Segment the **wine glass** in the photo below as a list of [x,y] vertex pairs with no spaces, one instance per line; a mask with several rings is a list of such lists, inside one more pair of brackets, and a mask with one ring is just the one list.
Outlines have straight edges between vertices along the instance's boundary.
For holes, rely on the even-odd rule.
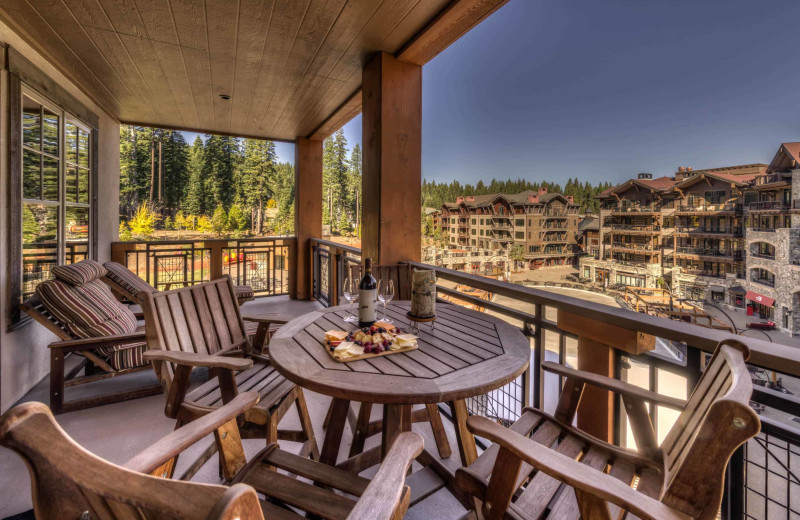
[[359,299],[358,281],[354,277],[350,276],[345,278],[343,284],[343,295],[350,302],[349,316],[343,321],[350,322],[354,322],[359,321],[353,313],[353,303]]
[[393,320],[392,320],[386,316],[386,304],[392,300],[394,296],[394,285],[392,280],[379,280],[378,285],[378,298],[383,304],[383,317],[381,321],[388,323],[393,323]]

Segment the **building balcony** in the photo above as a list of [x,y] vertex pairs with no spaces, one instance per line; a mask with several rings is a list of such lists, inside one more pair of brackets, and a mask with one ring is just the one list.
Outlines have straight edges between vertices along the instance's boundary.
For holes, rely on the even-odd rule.
[[774,253],[772,254],[761,253],[755,252],[750,252],[748,256],[752,258],[754,258],[764,260],[774,261],[775,257]]
[[733,237],[742,235],[742,228],[724,227],[717,227],[701,226],[697,227],[683,226],[676,226],[675,231],[675,235],[680,236],[700,236],[723,237]]
[[683,268],[679,265],[675,265],[682,268],[682,273],[688,275],[722,279],[726,278],[726,273],[724,272],[715,271],[699,269],[691,268]]
[[750,279],[751,282],[763,285],[768,287],[775,288],[775,282],[774,278],[768,278],[755,276],[751,276]]
[[492,230],[512,230],[514,226],[507,220],[499,220],[501,221],[493,222],[492,226]]
[[679,206],[676,212],[679,215],[711,214],[720,215],[736,214],[742,211],[742,205],[735,203],[720,203],[718,204],[684,205]]
[[757,202],[753,202],[748,205],[748,212],[779,212],[791,210],[793,206],[792,202],[776,201],[761,201]]
[[610,233],[617,235],[646,236],[659,235],[662,231],[661,226],[633,225],[612,224],[611,227]]
[[738,261],[744,259],[744,252],[741,250],[719,249],[710,249],[691,247],[678,246],[675,250],[675,255],[687,257],[696,257],[712,259],[719,261]]
[[640,206],[615,207],[610,210],[610,214],[614,216],[618,216],[636,214],[641,214],[652,215],[661,211],[660,207],[653,205],[644,205]]

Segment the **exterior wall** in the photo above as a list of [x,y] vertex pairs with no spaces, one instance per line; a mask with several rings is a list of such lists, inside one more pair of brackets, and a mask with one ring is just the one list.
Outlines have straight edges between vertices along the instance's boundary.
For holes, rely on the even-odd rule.
[[[99,261],[107,261],[110,257],[110,243],[117,239],[118,230],[119,172],[119,123],[104,112],[6,26],[0,22],[0,39],[19,52],[99,117],[98,176],[98,228],[97,233]],[[49,353],[46,345],[56,338],[42,326],[36,323],[29,323],[13,331],[9,331],[7,297],[4,291],[0,303],[0,413],[9,408],[49,372]],[[0,242],[5,250],[9,240],[7,206],[9,133],[8,110],[8,74],[4,70],[0,76],[0,154]],[[8,267],[8,255],[0,253],[0,277],[5,278]]]

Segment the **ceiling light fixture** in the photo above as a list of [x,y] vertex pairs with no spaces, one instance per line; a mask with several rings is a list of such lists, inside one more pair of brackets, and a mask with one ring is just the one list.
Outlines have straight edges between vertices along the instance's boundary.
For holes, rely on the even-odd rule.
[[220,99],[225,100],[230,100],[231,98],[231,96],[226,94],[220,94],[219,97]]

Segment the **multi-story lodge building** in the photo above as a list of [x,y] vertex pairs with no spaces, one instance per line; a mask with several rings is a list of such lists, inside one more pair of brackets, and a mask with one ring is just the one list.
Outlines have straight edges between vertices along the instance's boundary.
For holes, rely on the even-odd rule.
[[580,205],[574,203],[572,197],[548,192],[544,187],[536,191],[529,190],[516,194],[495,194],[459,197],[455,202],[443,204],[438,220],[451,248],[476,247],[508,255],[516,245],[522,248],[526,262],[531,268],[548,266],[575,265],[581,253],[576,238],[580,216]]
[[580,275],[601,284],[619,284],[656,288],[659,277],[666,281],[677,296],[745,309],[749,312],[774,321],[779,327],[793,334],[800,333],[800,189],[800,143],[783,143],[770,164],[755,164],[700,170],[680,167],[674,176],[654,179],[648,173],[600,193],[600,251],[597,257],[584,257],[580,263]]

